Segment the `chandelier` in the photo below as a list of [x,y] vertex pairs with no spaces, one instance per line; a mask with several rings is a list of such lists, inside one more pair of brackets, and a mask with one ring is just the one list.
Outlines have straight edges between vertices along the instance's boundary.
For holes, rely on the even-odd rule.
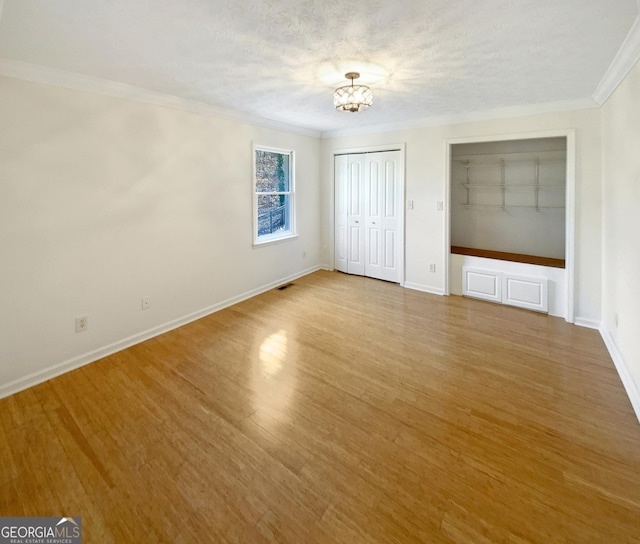
[[354,85],[353,81],[361,76],[356,72],[350,72],[345,74],[345,78],[351,80],[351,85],[343,86],[336,89],[334,93],[334,105],[337,111],[352,112],[358,112],[367,110],[372,104],[373,95],[371,90],[368,86],[362,85]]

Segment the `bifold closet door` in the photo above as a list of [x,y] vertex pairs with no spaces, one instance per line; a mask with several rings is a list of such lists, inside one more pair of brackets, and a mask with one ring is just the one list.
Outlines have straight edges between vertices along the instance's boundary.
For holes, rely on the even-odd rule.
[[364,185],[365,155],[344,155],[335,157],[336,176],[335,213],[335,235],[336,269],[343,272],[359,275],[365,275],[364,202]]
[[389,281],[400,282],[400,263],[402,247],[401,240],[401,178],[400,151],[337,156],[335,162],[336,193],[335,198],[335,225],[336,269],[352,274],[364,275]]
[[396,282],[400,282],[400,269],[399,264],[401,247],[399,243],[401,223],[399,219],[401,200],[401,189],[399,177],[400,165],[400,151],[366,154],[365,159],[365,219],[366,226],[365,237],[365,275],[376,278]]

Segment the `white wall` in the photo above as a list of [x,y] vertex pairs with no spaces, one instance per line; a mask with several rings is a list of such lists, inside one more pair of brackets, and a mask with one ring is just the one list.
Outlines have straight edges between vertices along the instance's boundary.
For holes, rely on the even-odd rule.
[[[312,138],[192,113],[0,77],[0,396],[97,357],[132,336],[134,340],[175,320],[205,312],[226,302],[321,265],[320,180],[319,141]],[[299,238],[263,247],[252,248],[252,143],[296,150]],[[75,316],[89,315],[89,330],[75,334]],[[141,311],[142,296],[151,296],[151,310]]]
[[[443,292],[445,281],[444,275],[445,247],[445,213],[436,211],[436,201],[445,200],[446,182],[445,145],[446,139],[523,133],[574,128],[576,135],[576,292],[575,315],[580,321],[599,324],[601,307],[601,166],[600,111],[594,109],[507,119],[370,134],[335,137],[323,141],[323,179],[325,184],[323,209],[326,219],[323,248],[328,262],[333,262],[332,230],[332,199],[331,152],[336,149],[406,143],[406,199],[414,201],[414,210],[406,210],[406,283],[412,286],[436,293]],[[429,263],[436,263],[436,273],[429,273]]]
[[[414,201],[414,210],[406,210],[406,283],[428,291],[443,292],[445,214],[436,210],[436,201],[445,200],[445,143],[446,139],[575,128],[577,163],[576,317],[588,322],[599,323],[601,296],[601,153],[600,110],[589,110],[344,137],[322,140],[231,121],[124,100],[0,77],[0,333],[0,396],[92,358],[185,318],[196,316],[284,279],[333,262],[333,198],[331,149],[406,143],[406,198]],[[296,150],[299,239],[255,249],[251,246],[251,142]],[[89,315],[89,331],[75,334],[74,319],[81,315]],[[153,308],[142,313],[139,299],[150,295]],[[436,273],[428,272],[428,263],[436,263]],[[618,308],[622,324],[629,318]]]
[[640,419],[640,186],[640,77],[640,64],[637,64],[602,109],[603,190],[603,307],[602,332],[622,377],[637,414]]

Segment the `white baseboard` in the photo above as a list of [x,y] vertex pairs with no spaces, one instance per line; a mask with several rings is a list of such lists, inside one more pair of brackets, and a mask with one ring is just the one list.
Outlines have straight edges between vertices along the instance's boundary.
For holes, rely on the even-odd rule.
[[438,295],[444,295],[444,290],[440,288],[435,288],[421,284],[409,282],[405,282],[403,286],[406,288],[410,289]]
[[0,385],[0,398],[6,397],[85,365],[132,346],[182,326],[233,305],[275,288],[281,285],[322,269],[328,269],[324,265],[319,265],[280,279],[213,305],[147,330],[114,343],[110,344],[39,371],[35,372],[6,384]]
[[574,318],[574,324],[578,326],[598,330],[600,330],[601,323],[596,320],[579,317]]
[[602,337],[614,363],[639,422],[640,422],[640,391],[635,383],[622,354],[619,349],[612,334],[603,324],[599,330]]

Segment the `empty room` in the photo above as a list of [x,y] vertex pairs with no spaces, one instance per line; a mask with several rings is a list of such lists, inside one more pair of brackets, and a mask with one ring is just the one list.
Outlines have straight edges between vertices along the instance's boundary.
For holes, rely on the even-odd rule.
[[0,543],[217,543],[640,544],[640,0],[461,0],[337,1],[301,0],[0,0]]

